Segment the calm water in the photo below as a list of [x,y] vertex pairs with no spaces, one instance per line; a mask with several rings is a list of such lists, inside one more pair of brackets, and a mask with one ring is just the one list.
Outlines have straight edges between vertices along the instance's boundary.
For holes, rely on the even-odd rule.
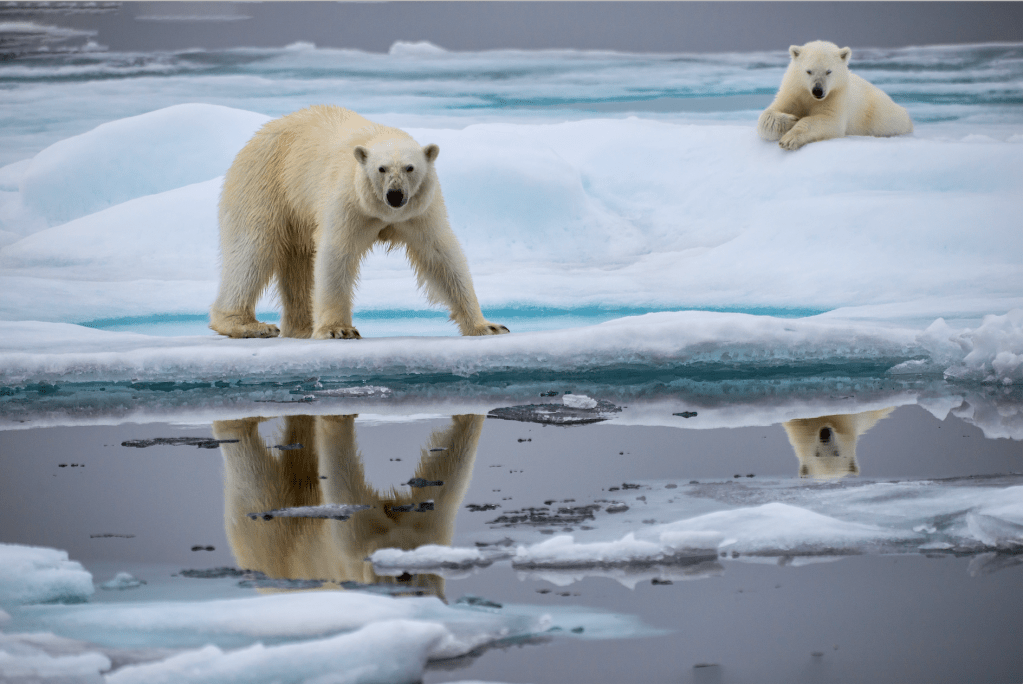
[[[782,500],[825,511],[827,498],[885,482],[990,487],[992,493],[1023,483],[1023,447],[1017,440],[985,438],[982,429],[952,415],[940,420],[916,405],[860,412],[856,429],[847,430],[838,415],[828,419],[837,455],[807,455],[821,439],[821,426],[810,420],[730,428],[700,429],[701,412],[675,428],[595,423],[568,427],[467,415],[296,415],[175,424],[158,423],[38,428],[1,431],[0,541],[62,548],[92,572],[97,585],[126,570],[147,584],[127,591],[96,591],[92,603],[244,597],[283,589],[233,576],[206,579],[183,576],[180,571],[239,567],[277,578],[325,580],[328,591],[354,581],[373,589],[441,595],[449,604],[468,594],[506,605],[592,608],[634,618],[647,628],[642,634],[608,639],[535,639],[428,666],[425,682],[484,680],[512,682],[743,682],[747,681],[1014,682],[1023,679],[1019,634],[1023,623],[1023,557],[1009,552],[862,550],[841,556],[727,555],[690,565],[544,570],[514,569],[506,560],[478,570],[391,576],[375,573],[364,557],[383,545],[535,543],[566,532],[587,540],[617,540],[623,533],[712,511]],[[346,521],[299,519],[252,520],[246,514],[331,501],[372,505]],[[875,521],[906,514],[906,499],[862,501],[858,519]],[[131,440],[183,437],[235,440],[210,449],[184,445],[121,446]],[[397,513],[393,506],[434,500],[434,511]],[[414,475],[446,483],[418,490],[405,485]],[[940,527],[942,513],[928,503],[919,513]]]

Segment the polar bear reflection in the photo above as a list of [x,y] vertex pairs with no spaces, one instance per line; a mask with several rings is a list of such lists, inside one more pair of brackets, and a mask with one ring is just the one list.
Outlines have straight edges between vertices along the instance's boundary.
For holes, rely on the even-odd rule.
[[[213,432],[217,439],[238,439],[237,443],[220,444],[225,464],[225,521],[228,537],[239,567],[279,579],[316,579],[334,582],[391,583],[443,596],[443,580],[435,575],[378,577],[364,559],[378,549],[392,547],[407,550],[426,544],[451,545],[456,513],[469,485],[484,416],[471,415],[453,416],[449,428],[431,433],[414,475],[429,481],[443,481],[443,485],[378,492],[367,484],[356,440],[354,416],[286,416],[279,444],[303,446],[282,451],[267,444],[258,433],[259,418],[213,422]],[[329,504],[367,504],[373,508],[358,512],[346,521],[300,518],[249,519],[249,513],[299,506]],[[395,508],[434,500],[434,510],[404,512]]]
[[856,452],[858,438],[891,413],[893,407],[855,414],[836,415],[790,420],[783,424],[791,444],[800,463],[799,470],[800,478],[833,479],[859,474]]

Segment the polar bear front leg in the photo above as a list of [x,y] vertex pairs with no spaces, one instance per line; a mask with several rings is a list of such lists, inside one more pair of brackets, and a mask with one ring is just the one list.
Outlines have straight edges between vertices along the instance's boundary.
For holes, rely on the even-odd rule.
[[406,245],[408,257],[420,283],[431,301],[445,304],[449,307],[451,319],[455,321],[462,335],[467,336],[495,335],[509,333],[509,329],[503,325],[492,323],[483,317],[476,295],[466,259],[445,218],[435,219],[433,226],[414,229],[402,237]]
[[758,132],[761,138],[768,141],[778,141],[798,122],[798,117],[778,110],[771,109],[767,109],[760,116],[758,123]]
[[362,339],[352,320],[353,297],[361,260],[363,255],[370,246],[363,248],[350,245],[340,245],[327,241],[317,252],[314,269],[313,307],[313,330],[312,337],[316,339]]
[[796,123],[779,141],[779,146],[787,150],[796,150],[809,143],[824,140],[840,137],[844,136],[844,126],[832,116],[820,115],[814,115],[799,119]]

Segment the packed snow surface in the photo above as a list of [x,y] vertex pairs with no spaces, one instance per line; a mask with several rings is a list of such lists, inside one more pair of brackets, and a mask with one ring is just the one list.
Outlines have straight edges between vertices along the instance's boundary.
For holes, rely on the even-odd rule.
[[[94,52],[0,65],[0,80],[8,89],[0,189],[0,318],[6,320],[0,382],[242,375],[283,367],[307,373],[335,366],[474,369],[671,361],[719,356],[754,365],[791,357],[879,356],[915,373],[922,364],[960,381],[1017,382],[1023,373],[1023,237],[1017,222],[1023,205],[1021,47],[1014,45],[855,51],[854,67],[907,107],[917,124],[914,135],[886,139],[853,137],[817,143],[791,154],[759,139],[754,125],[786,68],[787,52],[688,56],[555,52],[449,53],[435,46],[400,44],[386,56],[299,46],[209,54],[197,62],[191,53],[122,57]],[[356,301],[356,319],[364,337],[390,336],[388,343],[337,346],[284,341],[232,342],[199,335],[219,280],[217,206],[222,177],[237,150],[269,118],[321,103],[338,103],[441,147],[437,164],[452,225],[465,250],[484,312],[523,335],[508,340],[423,347],[393,337],[457,334],[418,290],[403,254],[374,252],[363,265]],[[190,331],[169,340],[103,334],[81,326],[128,332]],[[631,313],[666,312],[659,318],[627,318],[611,328],[585,326]],[[276,315],[273,287],[258,306],[261,316]],[[581,327],[569,337],[543,338],[536,330]],[[720,318],[694,317],[687,309],[718,310]],[[102,78],[101,96],[87,87]]]

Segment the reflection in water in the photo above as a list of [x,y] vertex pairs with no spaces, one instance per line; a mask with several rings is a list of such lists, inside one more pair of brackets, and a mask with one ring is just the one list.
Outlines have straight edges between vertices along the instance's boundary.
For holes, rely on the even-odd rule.
[[834,415],[790,420],[783,424],[791,444],[799,461],[799,475],[804,478],[825,479],[836,479],[850,475],[860,475],[856,455],[857,438],[891,413],[895,407],[882,409],[855,414]]
[[[259,418],[213,422],[215,438],[239,441],[220,445],[225,464],[225,523],[230,543],[239,567],[260,572],[273,579],[310,579],[371,584],[396,583],[413,591],[422,591],[444,597],[443,578],[430,574],[378,577],[365,559],[378,549],[390,547],[408,550],[427,544],[451,545],[456,514],[469,485],[484,417],[479,415],[452,416],[450,428],[433,432],[422,450],[415,477],[444,484],[378,492],[366,483],[362,459],[357,447],[354,415],[338,416],[287,416],[278,444],[288,446],[285,450],[265,443],[258,431]],[[372,506],[343,521],[303,518],[250,519],[249,513],[321,504],[362,504]],[[433,500],[433,507],[420,505]]]

